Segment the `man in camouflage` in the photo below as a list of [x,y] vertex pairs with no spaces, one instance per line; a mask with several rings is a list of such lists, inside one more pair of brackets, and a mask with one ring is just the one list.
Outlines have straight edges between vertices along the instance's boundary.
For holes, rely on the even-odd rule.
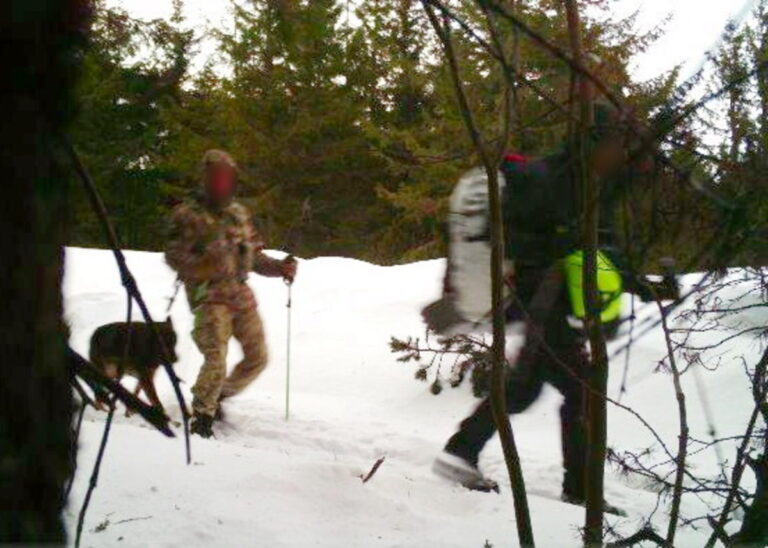
[[[263,254],[264,243],[253,225],[247,208],[233,200],[237,179],[237,167],[230,155],[220,150],[208,150],[203,157],[203,192],[199,199],[188,201],[176,207],[171,216],[169,238],[165,255],[167,263],[175,270],[183,283],[194,318],[193,338],[205,360],[192,391],[194,416],[191,431],[206,438],[212,435],[212,425],[222,399],[239,393],[258,377],[267,365],[267,352],[262,321],[258,313],[255,297],[246,282],[251,270],[268,277],[282,277],[292,282],[296,272],[296,262],[291,258],[280,261]],[[244,356],[228,376],[226,360],[229,338],[234,335],[241,344]]]

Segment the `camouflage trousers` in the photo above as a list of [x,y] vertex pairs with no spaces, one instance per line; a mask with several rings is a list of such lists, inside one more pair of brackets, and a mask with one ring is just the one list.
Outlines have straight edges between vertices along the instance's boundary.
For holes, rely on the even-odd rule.
[[[246,284],[233,282],[227,285],[211,287],[201,299],[199,288],[189,297],[195,317],[193,339],[205,359],[192,390],[194,398],[192,405],[196,412],[209,415],[215,415],[221,398],[235,395],[243,390],[260,375],[267,365],[268,356],[262,320],[259,315],[253,293]],[[229,340],[233,335],[241,345],[244,356],[227,377],[227,354]]]

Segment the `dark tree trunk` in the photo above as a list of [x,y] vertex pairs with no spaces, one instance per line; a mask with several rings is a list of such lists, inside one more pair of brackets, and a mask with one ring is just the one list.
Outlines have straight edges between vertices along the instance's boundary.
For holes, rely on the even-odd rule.
[[[590,360],[589,391],[585,390],[587,446],[587,458],[585,474],[586,494],[585,546],[603,546],[604,475],[607,449],[607,418],[606,399],[608,368],[608,357],[600,314],[601,304],[597,282],[597,264],[600,191],[600,181],[594,172],[591,162],[591,153],[588,137],[594,126],[594,100],[596,93],[593,83],[582,74],[572,73],[572,108],[578,123],[572,126],[572,151],[575,180],[581,190],[582,202],[581,220],[583,256],[583,283],[586,309],[585,326],[590,346]],[[578,5],[575,0],[564,0],[573,59],[583,67],[585,58],[582,40],[582,25]]]
[[765,546],[768,541],[768,454],[764,454],[758,459],[749,461],[757,480],[754,499],[745,512],[741,528],[731,540],[734,546]]
[[60,514],[65,502],[63,489],[70,472],[72,398],[65,363],[65,338],[61,315],[61,283],[67,190],[66,178],[54,157],[54,131],[62,130],[71,116],[70,93],[78,50],[82,44],[89,10],[86,1],[10,0],[0,11],[0,51],[5,65],[0,83],[0,110],[3,118],[0,133],[0,165],[3,185],[0,206],[0,255],[4,258],[0,274],[0,298],[3,304],[0,318],[0,542],[65,543],[65,533]]

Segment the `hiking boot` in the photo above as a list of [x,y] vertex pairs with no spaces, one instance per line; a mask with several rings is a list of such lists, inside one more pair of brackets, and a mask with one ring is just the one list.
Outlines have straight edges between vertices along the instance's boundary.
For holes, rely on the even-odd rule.
[[212,428],[214,417],[212,416],[195,412],[193,420],[190,429],[191,433],[207,439],[213,437],[214,435]]
[[225,420],[226,414],[222,407],[222,403],[226,398],[226,396],[220,396],[218,400],[218,405],[216,411],[214,415],[214,421],[219,422]]
[[433,466],[433,472],[438,475],[444,478],[458,483],[470,490],[486,492],[499,492],[499,486],[494,480],[484,477],[477,466],[477,460],[460,456],[446,449],[435,460]]
[[216,422],[220,422],[225,420],[225,414],[221,406],[222,405],[219,405],[216,410],[215,415],[214,413],[213,420]]
[[[585,506],[586,504],[585,497],[581,497],[570,494],[564,492],[561,496],[561,500],[566,503],[581,506]],[[610,514],[622,517],[628,517],[625,511],[604,501],[603,504],[603,509],[604,513]]]

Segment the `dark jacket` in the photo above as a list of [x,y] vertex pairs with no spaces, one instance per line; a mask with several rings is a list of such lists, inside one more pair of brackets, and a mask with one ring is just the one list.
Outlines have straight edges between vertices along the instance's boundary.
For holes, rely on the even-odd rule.
[[[567,153],[561,152],[552,155],[526,161],[505,162],[502,167],[506,182],[504,200],[504,208],[507,256],[519,266],[539,268],[546,268],[581,247],[580,216],[583,210],[581,190],[573,179],[572,165]],[[615,205],[618,198],[618,180],[604,182],[601,189],[599,238],[601,250],[612,250],[616,247],[618,239],[615,229]]]
[[[572,163],[567,152],[563,151],[541,158],[521,161],[521,157],[503,163],[501,168],[506,182],[503,198],[506,254],[514,263],[518,278],[534,280],[560,260],[582,247],[581,216],[583,211],[581,190],[574,180]],[[633,173],[626,171],[601,181],[598,232],[599,248],[621,272],[626,292],[635,293],[645,302],[656,298],[675,299],[679,297],[679,288],[672,273],[665,273],[664,282],[649,282],[632,270],[620,244],[621,240],[616,225],[616,206],[633,181]],[[531,297],[526,290],[527,284],[523,283],[517,292],[524,301]],[[530,290],[536,286],[532,282]]]

